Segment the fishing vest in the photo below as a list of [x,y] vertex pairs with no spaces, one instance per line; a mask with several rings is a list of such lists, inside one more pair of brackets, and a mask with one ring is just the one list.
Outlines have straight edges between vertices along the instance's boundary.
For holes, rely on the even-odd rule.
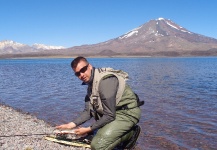
[[[103,114],[103,109],[101,100],[99,94],[99,84],[101,80],[111,76],[113,76],[117,77],[119,84],[116,96],[116,104],[117,106],[122,97],[123,93],[125,89],[126,84],[126,80],[128,80],[128,74],[125,72],[121,70],[115,70],[111,68],[97,68],[99,69],[95,69],[93,81],[92,86],[92,92],[90,96],[89,95],[90,101],[90,109],[93,111],[97,112],[97,115]],[[97,117],[92,113],[92,116],[93,114],[95,118]],[[99,115],[98,117],[100,117]]]

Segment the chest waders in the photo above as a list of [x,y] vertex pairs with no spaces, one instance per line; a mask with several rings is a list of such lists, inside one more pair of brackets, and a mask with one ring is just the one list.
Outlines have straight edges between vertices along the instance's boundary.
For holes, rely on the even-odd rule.
[[97,149],[110,150],[112,149],[124,141],[125,141],[131,138],[134,132],[132,131],[132,127],[133,127],[138,123],[140,118],[141,112],[140,108],[138,107],[139,103],[137,102],[137,98],[135,94],[131,89],[126,83],[126,81],[128,78],[128,74],[120,70],[115,70],[111,68],[98,68],[100,69],[95,69],[93,82],[92,87],[88,87],[90,102],[89,106],[90,104],[91,114],[96,118],[94,119],[99,120],[103,115],[103,109],[101,100],[99,94],[99,87],[100,81],[109,77],[114,76],[118,79],[119,85],[116,96],[116,115],[115,120],[107,124],[98,130],[91,143],[91,149]]

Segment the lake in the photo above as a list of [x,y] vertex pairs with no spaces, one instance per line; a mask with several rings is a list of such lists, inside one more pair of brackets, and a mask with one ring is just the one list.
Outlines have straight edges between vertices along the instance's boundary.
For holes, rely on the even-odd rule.
[[[139,123],[142,129],[138,142],[138,148],[146,150],[159,150],[178,149],[205,150],[216,149],[217,143],[217,57],[197,57],[195,58],[89,58],[88,60],[96,67],[112,67],[116,69],[121,69],[129,73],[130,79],[128,82],[134,91],[139,95],[140,99],[145,101],[145,105],[141,106],[142,112],[142,117]],[[84,98],[86,91],[86,86],[82,85],[80,80],[75,77],[73,72],[70,67],[71,59],[4,59],[0,61],[0,103],[8,105],[12,107],[34,115],[53,125],[57,125],[71,121],[79,115],[79,112],[83,110]]]

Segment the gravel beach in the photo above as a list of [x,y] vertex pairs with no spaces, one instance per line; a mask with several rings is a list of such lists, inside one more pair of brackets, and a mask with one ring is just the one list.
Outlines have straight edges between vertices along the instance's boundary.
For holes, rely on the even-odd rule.
[[13,109],[10,107],[4,105],[0,105],[0,149],[3,150],[57,150],[87,150],[87,148],[81,148],[69,146],[67,146],[48,141],[44,139],[45,135],[42,134],[51,134],[55,128],[50,125],[42,120],[37,119],[36,117]]

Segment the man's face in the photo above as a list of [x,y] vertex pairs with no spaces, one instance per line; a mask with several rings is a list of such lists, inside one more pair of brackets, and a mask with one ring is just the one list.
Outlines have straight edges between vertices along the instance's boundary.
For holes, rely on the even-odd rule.
[[76,76],[81,80],[86,83],[90,80],[91,76],[91,74],[92,66],[86,62],[81,60],[78,64],[76,68],[73,68],[73,72],[74,71]]

